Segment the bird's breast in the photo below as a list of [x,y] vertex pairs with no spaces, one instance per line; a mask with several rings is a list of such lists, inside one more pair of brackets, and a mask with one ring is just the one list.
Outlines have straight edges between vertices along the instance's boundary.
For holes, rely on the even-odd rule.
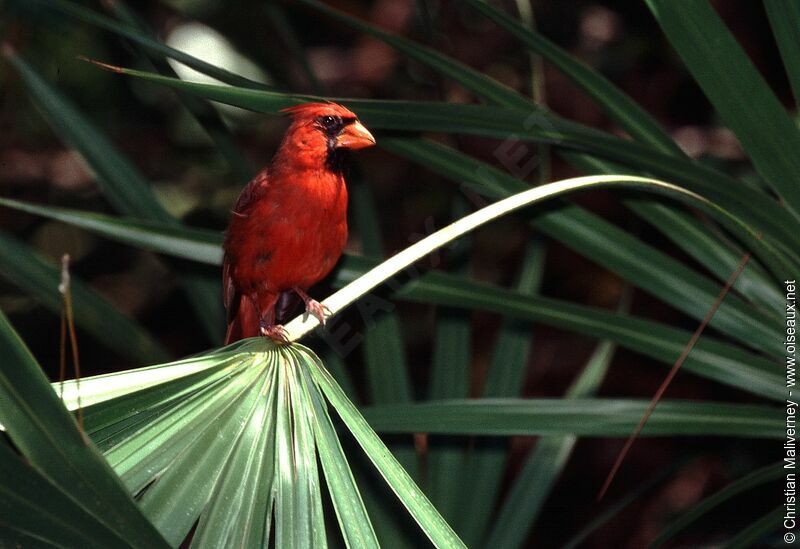
[[308,175],[303,180],[286,187],[274,186],[251,207],[245,217],[232,219],[228,237],[228,251],[235,261],[234,278],[245,291],[254,291],[258,288],[270,291],[281,291],[295,287],[308,288],[326,276],[339,259],[347,241],[347,193],[342,177],[328,178]]

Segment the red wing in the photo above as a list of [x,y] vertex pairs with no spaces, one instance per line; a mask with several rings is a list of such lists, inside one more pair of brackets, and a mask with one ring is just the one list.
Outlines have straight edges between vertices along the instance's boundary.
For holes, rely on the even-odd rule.
[[234,283],[230,273],[231,265],[227,254],[225,254],[223,262],[222,280],[223,286],[223,301],[226,312],[227,323],[230,324],[235,317],[238,311],[241,295]]
[[[228,324],[230,324],[237,315],[241,298],[241,293],[234,283],[231,274],[232,268],[233,270],[227,248],[223,260],[223,270],[222,274],[223,290],[223,301],[226,311]],[[255,176],[244,188],[240,194],[232,211],[232,216],[246,217],[248,214],[248,209],[256,198],[260,195],[268,180],[267,169],[264,169]],[[225,248],[228,245],[226,237]],[[231,220],[232,225],[236,220]]]
[[[246,275],[253,266],[239,264],[241,257],[249,257],[249,254],[242,254],[241,246],[245,243],[243,239],[247,237],[254,220],[248,220],[249,216],[258,213],[259,217],[264,213],[253,207],[263,196],[268,184],[267,169],[260,172],[242,191],[232,212],[232,217],[225,240],[222,276],[223,288],[223,302],[225,307],[228,326],[225,342],[227,344],[240,339],[259,335],[260,315],[266,315],[274,306],[277,295],[244,295],[235,280],[242,280],[242,275]],[[271,253],[267,251],[263,253],[268,257]]]
[[261,194],[268,184],[268,172],[266,168],[254,176],[254,177],[244,188],[240,194],[232,211],[233,215],[246,215],[246,211],[252,202]]

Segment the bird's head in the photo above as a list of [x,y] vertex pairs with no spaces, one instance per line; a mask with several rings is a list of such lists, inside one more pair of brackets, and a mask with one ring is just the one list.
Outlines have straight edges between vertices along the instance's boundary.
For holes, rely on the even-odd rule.
[[339,172],[345,151],[369,147],[375,145],[375,140],[371,133],[362,125],[355,114],[343,106],[333,103],[305,103],[282,110],[292,118],[292,123],[285,136],[281,148],[281,154],[290,156],[294,162],[313,164],[323,162],[325,166]]

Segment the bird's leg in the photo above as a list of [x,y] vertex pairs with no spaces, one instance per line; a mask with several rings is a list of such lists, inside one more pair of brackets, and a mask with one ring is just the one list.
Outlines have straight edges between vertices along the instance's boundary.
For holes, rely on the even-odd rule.
[[281,344],[286,344],[290,343],[287,332],[283,326],[279,324],[275,324],[275,313],[273,308],[270,311],[259,319],[259,329],[262,335],[268,337],[274,341]]
[[268,325],[262,322],[261,321],[260,326],[261,334],[280,344],[286,344],[290,343],[286,329],[282,325],[276,324]]
[[316,317],[323,326],[326,324],[326,317],[330,316],[331,312],[328,307],[311,298],[306,292],[298,287],[293,287],[293,289],[301,298],[305,304],[305,319],[309,313]]

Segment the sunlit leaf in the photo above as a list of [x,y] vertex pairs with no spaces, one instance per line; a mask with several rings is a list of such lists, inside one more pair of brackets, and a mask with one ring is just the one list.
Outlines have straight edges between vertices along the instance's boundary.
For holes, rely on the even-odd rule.
[[715,11],[711,4],[705,0],[685,0],[679,4],[666,0],[645,0],[672,45],[676,50],[727,126],[734,132],[760,174],[783,199],[787,207],[796,217],[800,215],[800,157],[795,153],[800,147],[800,130]]

